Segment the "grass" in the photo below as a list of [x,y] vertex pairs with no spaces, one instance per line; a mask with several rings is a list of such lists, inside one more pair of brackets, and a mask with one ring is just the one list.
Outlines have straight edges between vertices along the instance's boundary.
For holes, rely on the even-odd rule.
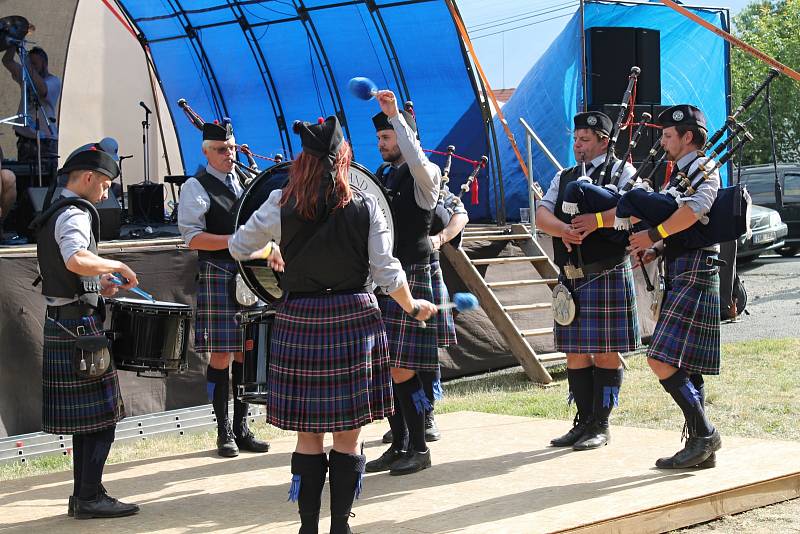
[[[743,342],[723,345],[723,375],[706,379],[709,418],[724,434],[788,440],[800,439],[800,366],[796,365],[796,358],[800,351],[800,338]],[[570,420],[575,410],[566,405],[567,389],[565,369],[552,369],[554,383],[546,388],[531,383],[523,372],[513,370],[480,377],[460,379],[446,383],[446,398],[437,404],[437,414],[466,410],[502,414]],[[640,353],[628,358],[629,367],[620,397],[620,406],[612,415],[614,424],[666,429],[680,431],[683,422],[680,412],[660,386]],[[212,450],[216,447],[214,430],[178,436],[155,437],[145,440],[121,442],[114,445],[109,460],[111,464],[156,457]],[[784,531],[785,521],[800,512],[800,502],[796,500],[785,504],[749,512],[696,527],[702,530],[753,532],[755,526],[768,524],[775,527],[772,531]],[[66,456],[35,458],[24,464],[15,463],[0,465],[0,481],[71,470],[71,460]],[[291,434],[260,423],[251,426],[259,438],[270,439]],[[798,528],[799,519],[790,528]]]

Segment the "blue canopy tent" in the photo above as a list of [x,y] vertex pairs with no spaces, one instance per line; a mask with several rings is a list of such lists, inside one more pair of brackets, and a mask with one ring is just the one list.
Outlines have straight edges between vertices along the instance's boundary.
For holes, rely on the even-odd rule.
[[[524,147],[525,131],[519,122],[520,117],[525,119],[561,164],[566,167],[576,164],[572,149],[572,116],[588,108],[585,100],[587,75],[583,68],[583,37],[590,28],[627,27],[657,30],[660,35],[661,104],[692,103],[706,112],[710,133],[722,126],[730,111],[729,46],[727,42],[671,9],[659,3],[623,2],[590,2],[584,4],[583,15],[579,9],[562,32],[528,73],[503,109],[503,113],[514,134],[517,143]],[[505,190],[505,205],[510,219],[518,218],[519,208],[529,206],[526,179],[507,139],[498,137]],[[546,191],[557,170],[534,143],[533,176]],[[691,11],[725,31],[729,31],[728,9],[691,7]],[[727,168],[722,168],[723,181],[727,180]],[[639,65],[643,71],[649,66]]]
[[[299,151],[299,141],[290,131],[294,119],[313,121],[319,116],[337,115],[353,148],[356,161],[374,170],[380,163],[371,116],[379,110],[375,103],[358,100],[347,92],[348,81],[355,76],[368,76],[381,87],[393,89],[401,100],[413,100],[424,147],[443,151],[451,144],[472,160],[489,153],[492,145],[491,119],[479,102],[484,101],[447,3],[443,0],[353,0],[349,1],[303,0],[260,2],[249,0],[161,0],[116,0],[152,57],[153,68],[173,115],[186,172],[192,173],[203,162],[199,147],[201,134],[179,116],[183,114],[176,102],[183,97],[206,121],[231,117],[238,143],[248,143],[254,152],[267,155],[281,153],[291,158]],[[494,163],[480,174],[481,196],[479,206],[472,207],[474,218],[490,218],[488,183],[498,175]],[[453,162],[452,185],[458,187],[472,169],[467,165]],[[443,157],[434,155],[430,159],[443,164]]]

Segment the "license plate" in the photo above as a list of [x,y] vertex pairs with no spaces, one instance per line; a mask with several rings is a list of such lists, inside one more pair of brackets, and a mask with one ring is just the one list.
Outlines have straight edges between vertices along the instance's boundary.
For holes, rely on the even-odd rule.
[[753,244],[761,244],[773,241],[776,239],[776,231],[772,231],[759,234],[755,234],[753,237]]

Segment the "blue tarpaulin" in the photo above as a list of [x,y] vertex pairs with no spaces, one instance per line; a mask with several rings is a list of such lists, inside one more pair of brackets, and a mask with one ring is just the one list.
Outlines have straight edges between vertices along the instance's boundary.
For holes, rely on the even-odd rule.
[[[490,152],[490,138],[481,108],[479,94],[452,16],[443,0],[415,0],[396,2],[381,0],[329,1],[175,0],[118,0],[149,50],[174,120],[187,173],[191,173],[205,161],[200,150],[200,133],[184,119],[176,101],[183,97],[206,121],[230,116],[238,143],[247,143],[254,152],[266,155],[281,153],[291,158],[299,152],[299,140],[290,130],[294,120],[315,121],[318,116],[338,115],[354,150],[355,160],[373,170],[381,163],[371,116],[380,110],[376,103],[358,100],[347,92],[348,81],[354,76],[367,76],[383,88],[393,89],[401,100],[413,100],[424,148],[443,150],[452,143],[460,154],[475,160]],[[478,218],[489,218],[489,169],[480,174],[481,202],[472,214]],[[453,187],[460,185],[471,170],[468,164],[453,162]],[[443,163],[442,156],[431,156],[432,161]]]
[[[576,13],[562,32],[524,78],[502,111],[521,149],[525,150],[525,132],[519,121],[520,116],[526,120],[562,165],[566,167],[576,164],[572,149],[572,117],[576,112],[585,110],[584,93],[585,81],[582,66],[582,32],[594,27],[627,27],[657,30],[660,34],[661,105],[690,103],[705,111],[710,133],[722,126],[729,113],[729,47],[726,41],[664,5],[643,3],[589,2],[585,4],[582,29],[580,11]],[[528,206],[527,182],[508,140],[498,135],[505,193],[506,211],[510,220],[519,217],[519,208]],[[546,190],[557,170],[534,143],[533,177]],[[728,14],[726,9],[708,9],[692,8],[692,12],[728,32]],[[727,176],[727,170],[722,168],[723,181]],[[640,65],[643,71],[649,66]]]

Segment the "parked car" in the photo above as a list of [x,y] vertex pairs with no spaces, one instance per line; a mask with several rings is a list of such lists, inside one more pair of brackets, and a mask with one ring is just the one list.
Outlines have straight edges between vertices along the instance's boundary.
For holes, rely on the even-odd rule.
[[[775,171],[773,165],[744,166],[741,170],[741,183],[746,184],[753,200],[754,204],[777,210],[781,219],[788,227],[788,233],[783,246],[776,249],[777,253],[787,257],[793,256],[800,251],[800,163],[777,165],[778,176],[783,189],[783,208],[777,208],[774,191]],[[734,181],[738,174],[734,171]]]
[[753,234],[749,238],[745,235],[739,238],[737,253],[737,260],[742,263],[753,260],[763,253],[769,250],[776,250],[785,247],[785,241],[788,231],[788,227],[781,219],[779,214],[776,210],[753,204],[749,223]]

